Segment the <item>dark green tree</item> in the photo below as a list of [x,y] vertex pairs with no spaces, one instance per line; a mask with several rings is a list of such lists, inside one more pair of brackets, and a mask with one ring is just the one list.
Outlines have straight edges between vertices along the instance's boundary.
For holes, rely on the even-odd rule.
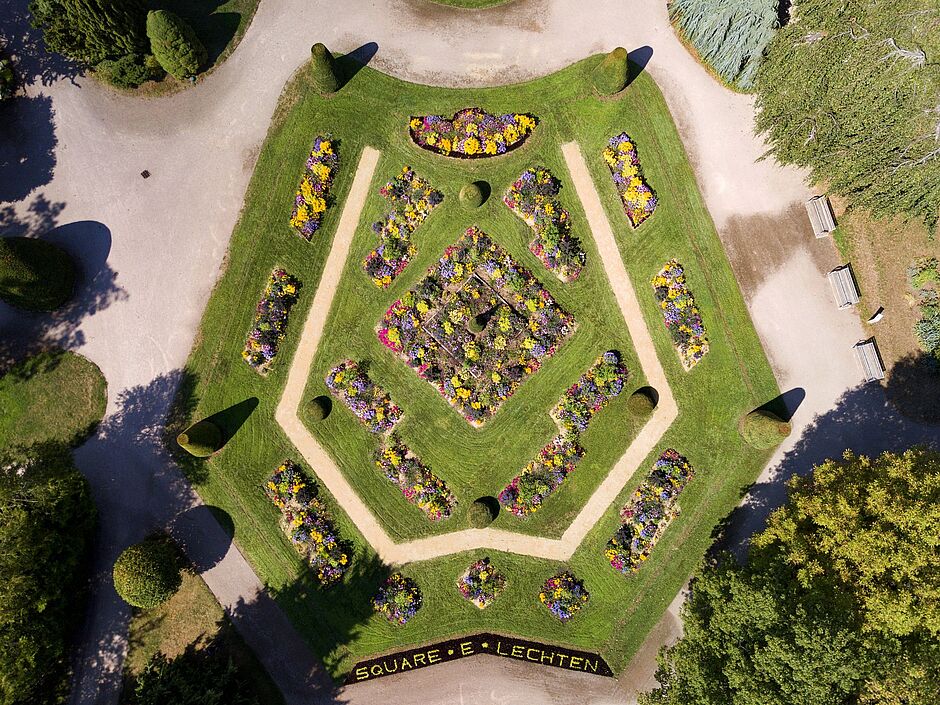
[[42,30],[46,45],[50,50],[87,64],[94,65],[106,59],[114,59],[130,54],[143,54],[147,44],[144,32],[145,10],[141,0],[31,0],[29,5],[33,26]]
[[612,95],[624,89],[627,84],[629,76],[629,70],[628,53],[624,47],[618,47],[613,50],[594,68],[592,78],[595,89],[602,95]]
[[180,560],[176,548],[167,538],[155,537],[129,547],[121,553],[113,567],[113,582],[118,595],[132,606],[147,609],[155,607],[169,599],[179,588],[181,584]]
[[147,36],[150,40],[152,53],[165,71],[179,79],[183,79],[197,74],[208,58],[207,51],[193,29],[184,20],[174,13],[164,10],[151,11],[147,16],[146,25]]
[[75,277],[75,265],[70,255],[58,246],[36,238],[18,237],[0,238],[0,298],[10,304],[28,310],[50,311],[60,307],[72,296]]
[[316,43],[311,48],[311,60],[310,75],[315,90],[322,95],[330,94],[338,90],[340,86],[334,59],[331,52],[321,43]]

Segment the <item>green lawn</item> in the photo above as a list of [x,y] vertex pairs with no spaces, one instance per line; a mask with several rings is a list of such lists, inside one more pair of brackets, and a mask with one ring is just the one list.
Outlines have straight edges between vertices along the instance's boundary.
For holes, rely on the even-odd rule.
[[[589,74],[601,57],[594,57],[529,84],[491,89],[453,90],[410,85],[366,68],[329,100],[315,96],[303,71],[288,87],[261,153],[229,251],[226,270],[208,304],[197,343],[187,369],[193,381],[183,391],[175,426],[255,397],[259,404],[227,446],[209,461],[186,463],[204,498],[233,516],[236,542],[312,646],[337,677],[367,654],[474,631],[501,631],[601,652],[616,670],[622,669],[703,555],[715,524],[739,502],[741,488],[754,480],[769,454],[746,449],[735,428],[739,416],[779,394],[662,95],[645,73],[612,101],[593,98]],[[342,533],[354,542],[353,567],[341,586],[325,592],[317,589],[277,525],[278,515],[259,488],[283,457],[301,460],[272,419],[297,338],[314,293],[362,145],[369,144],[384,151],[334,310],[314,367],[314,385],[327,367],[345,356],[370,358],[376,378],[406,411],[401,434],[464,500],[499,489],[553,433],[547,410],[605,347],[620,347],[632,371],[630,389],[643,383],[619,315],[613,309],[557,145],[573,138],[581,144],[621,246],[621,250],[680,409],[678,420],[568,563],[592,592],[588,606],[567,625],[558,624],[538,602],[538,586],[562,565],[488,550],[401,566],[423,589],[424,607],[405,628],[394,628],[373,613],[368,602],[388,568],[381,565],[342,511],[333,509]],[[480,431],[473,431],[432,389],[377,343],[372,329],[385,307],[474,221],[523,262],[581,322],[578,332]],[[681,512],[641,571],[630,579],[620,576],[604,561],[604,546],[617,527],[619,510],[657,454],[673,446],[691,460],[698,473],[680,499]],[[588,266],[578,283],[562,285],[525,254],[526,228],[498,200],[510,180],[535,163],[546,163],[565,185],[561,195],[588,247]],[[381,213],[382,202],[374,191],[406,162],[445,193],[445,201],[415,234],[419,255],[389,292],[377,293],[358,269],[358,261],[376,243],[367,225]],[[448,113],[470,105],[536,114],[541,121],[527,144],[507,157],[469,162],[428,155],[405,141],[409,114]],[[635,432],[624,413],[623,398],[599,415],[584,440],[589,454],[572,476],[531,520],[500,517],[498,526],[556,537]],[[429,531],[426,519],[362,461],[370,440],[338,402],[333,415],[317,431],[327,448],[360,457],[355,466],[343,464],[393,536],[413,536]],[[690,373],[682,370],[654,300],[649,280],[671,256],[683,262],[709,334],[712,350]],[[257,376],[240,358],[240,351],[265,279],[276,264],[284,267],[304,283],[276,364],[266,377]],[[342,166],[334,190],[336,201],[311,244],[301,241],[287,226],[293,194],[312,136],[326,131],[341,139]],[[637,231],[631,231],[600,155],[607,138],[625,130],[636,140],[645,172],[660,200],[659,210]],[[493,606],[481,611],[460,598],[453,583],[473,558],[488,554],[509,579],[509,587]],[[455,194],[461,183],[483,177],[493,184],[492,201],[471,218],[457,208]],[[441,531],[465,525],[460,513],[440,526]]]
[[50,441],[74,445],[81,443],[94,429],[104,414],[107,400],[105,379],[96,365],[80,355],[69,352],[58,351],[42,353],[21,362],[0,378],[0,447],[25,446]]

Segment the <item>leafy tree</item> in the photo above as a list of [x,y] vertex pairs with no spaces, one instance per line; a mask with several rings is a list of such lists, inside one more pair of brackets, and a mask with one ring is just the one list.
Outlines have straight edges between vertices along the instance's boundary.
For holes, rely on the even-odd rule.
[[936,58],[940,52],[940,15],[935,0],[804,0],[797,5],[798,18],[775,34],[757,74],[757,128],[767,136],[777,160],[809,169],[813,180],[824,183],[880,217],[898,214],[923,220],[933,229],[937,224],[940,201],[940,77]]
[[169,599],[179,589],[181,582],[180,561],[175,547],[169,540],[161,538],[152,538],[126,548],[119,556],[113,567],[113,579],[115,588],[120,597],[133,606],[145,609],[153,608]]
[[51,50],[81,62],[93,65],[107,59],[113,59],[129,54],[142,53],[146,46],[144,31],[145,11],[141,0],[31,0],[29,6],[33,26],[42,30],[46,45]]
[[174,13],[164,10],[158,10],[148,13],[146,23],[146,32],[151,44],[151,50],[163,69],[178,79],[183,79],[197,74],[208,58],[207,51],[193,29],[184,20]]
[[693,580],[689,598],[683,608],[684,638],[660,654],[659,689],[640,697],[644,705],[931,705],[940,691],[940,642],[937,638],[937,598],[940,587],[937,552],[940,541],[940,453],[914,449],[901,455],[884,454],[876,460],[847,454],[842,462],[829,461],[816,468],[810,477],[792,480],[790,502],[771,517],[767,529],[753,539],[746,565],[727,555],[706,565]]
[[779,0],[674,0],[670,6],[670,16],[676,27],[693,46],[703,60],[717,72],[724,81],[746,90],[753,89],[755,76],[762,57],[775,32],[779,26]]
[[70,254],[54,244],[35,238],[17,237],[0,238],[0,298],[10,304],[28,310],[50,311],[62,306],[72,296],[75,277],[75,266]]
[[95,510],[86,479],[74,468],[68,448],[57,444],[42,444],[26,450],[6,450],[0,458],[0,607],[0,702],[4,705],[51,702],[61,693],[67,665],[67,638],[75,616],[81,613],[81,584],[95,526]]

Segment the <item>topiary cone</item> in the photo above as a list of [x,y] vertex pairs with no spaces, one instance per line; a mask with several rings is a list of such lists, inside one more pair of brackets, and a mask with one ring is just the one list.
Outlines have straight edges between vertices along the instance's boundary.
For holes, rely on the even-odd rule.
[[333,56],[324,44],[316,43],[311,48],[311,66],[310,73],[312,82],[315,89],[321,96],[336,92],[340,87]]
[[602,95],[612,95],[622,90],[626,87],[629,78],[628,65],[628,55],[626,49],[622,47],[617,47],[606,56],[594,70],[592,76],[594,88]]
[[195,457],[207,457],[222,448],[222,432],[216,424],[208,420],[200,420],[178,435],[177,440],[179,446]]
[[771,412],[762,409],[758,409],[749,413],[741,419],[739,426],[740,433],[746,442],[753,447],[759,449],[768,449],[777,445],[790,434],[792,429],[790,424],[784,421]]

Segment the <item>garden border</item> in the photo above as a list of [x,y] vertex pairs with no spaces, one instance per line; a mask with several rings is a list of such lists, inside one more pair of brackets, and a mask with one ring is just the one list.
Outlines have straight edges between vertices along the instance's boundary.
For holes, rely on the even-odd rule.
[[460,530],[397,544],[383,528],[373,512],[364,502],[332,459],[301,421],[300,413],[310,369],[334,299],[379,157],[381,152],[369,146],[364,146],[324,269],[290,367],[284,391],[275,411],[275,418],[287,436],[382,560],[393,565],[425,560],[476,549],[488,549],[552,560],[568,560],[656,445],[678,415],[677,407],[615,240],[612,229],[578,144],[573,141],[560,146],[617,303],[624,318],[642,369],[649,384],[659,392],[659,402],[653,414],[584,505],[559,540],[490,528]]

